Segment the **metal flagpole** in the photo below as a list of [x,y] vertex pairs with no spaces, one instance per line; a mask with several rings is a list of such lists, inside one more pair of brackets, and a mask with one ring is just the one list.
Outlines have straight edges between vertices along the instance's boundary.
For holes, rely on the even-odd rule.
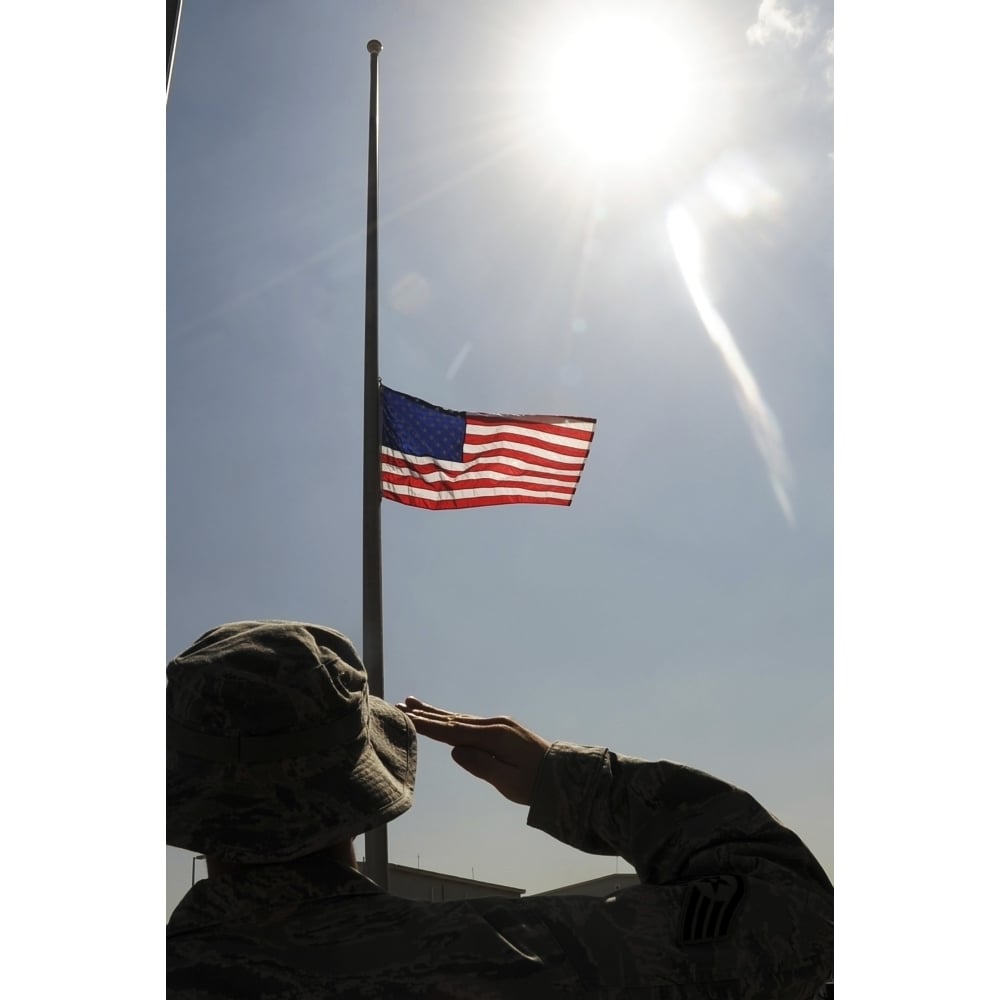
[[[367,209],[364,386],[363,478],[363,658],[367,672],[370,694],[384,698],[380,516],[381,490],[380,450],[381,442],[381,415],[378,352],[378,70],[377,60],[382,48],[381,42],[374,39],[366,44],[370,57],[370,90]],[[388,862],[387,829],[384,825],[365,834],[366,874],[383,888],[388,889]]]
[[166,11],[166,96],[169,100],[169,94],[181,15],[183,0],[168,0]]

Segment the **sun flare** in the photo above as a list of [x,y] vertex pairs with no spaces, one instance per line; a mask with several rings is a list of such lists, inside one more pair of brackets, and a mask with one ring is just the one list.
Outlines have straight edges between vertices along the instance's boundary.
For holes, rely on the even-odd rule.
[[688,113],[691,84],[689,61],[680,47],[673,42],[666,29],[646,19],[621,15],[608,16],[588,22],[571,34],[553,56],[547,90],[549,110],[559,135],[578,153],[599,164],[633,163],[663,152],[681,127]]

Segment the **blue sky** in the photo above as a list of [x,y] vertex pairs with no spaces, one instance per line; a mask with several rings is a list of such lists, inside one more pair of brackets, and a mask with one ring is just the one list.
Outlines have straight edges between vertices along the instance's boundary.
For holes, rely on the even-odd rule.
[[[166,656],[224,620],[274,616],[327,623],[361,643],[360,531],[365,199],[369,37],[381,38],[380,314],[382,378],[393,387],[454,409],[592,415],[598,422],[592,453],[572,508],[516,506],[436,513],[382,504],[386,692],[472,712],[509,714],[546,736],[686,762],[743,785],[802,836],[833,875],[833,203],[832,4],[770,3],[260,3],[187,0],[167,112],[166,211]],[[390,860],[540,891],[616,870],[614,859],[585,857],[524,826],[524,814],[455,767],[442,749],[422,742],[415,807],[389,828]],[[610,10],[636,18],[631,67],[611,71],[606,87],[648,65],[683,63],[678,76],[646,80],[642,119],[610,139],[562,130],[570,109],[549,109],[547,74],[590,21]],[[190,854],[167,849],[168,912],[191,881]],[[659,140],[629,160],[630,134]]]

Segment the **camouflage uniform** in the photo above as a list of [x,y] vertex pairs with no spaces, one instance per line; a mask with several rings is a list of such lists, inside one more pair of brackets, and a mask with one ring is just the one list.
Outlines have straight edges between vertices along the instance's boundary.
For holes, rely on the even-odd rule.
[[542,761],[527,822],[583,852],[623,856],[635,866],[642,883],[604,900],[576,895],[418,903],[389,895],[360,874],[315,855],[198,882],[177,907],[168,925],[167,974],[169,998],[313,999],[333,997],[528,998],[661,998],[665,1000],[810,1000],[832,972],[833,889],[819,864],[797,836],[782,826],[748,794],[702,772],[670,762],[645,762],[600,749],[556,742]]
[[405,713],[368,693],[365,669],[348,638],[324,626],[268,621],[231,623],[212,630],[167,665],[167,842],[248,868],[195,884],[168,922],[167,975],[169,997],[309,1000],[330,997],[528,998],[657,997],[673,1000],[808,1000],[832,970],[832,886],[811,853],[747,794],[701,772],[674,763],[638,761],[600,749],[554,743],[539,766],[528,823],[585,852],[623,856],[636,867],[642,883],[605,900],[577,896],[425,903],[396,898],[322,852],[403,813],[412,803],[417,748],[415,728]]

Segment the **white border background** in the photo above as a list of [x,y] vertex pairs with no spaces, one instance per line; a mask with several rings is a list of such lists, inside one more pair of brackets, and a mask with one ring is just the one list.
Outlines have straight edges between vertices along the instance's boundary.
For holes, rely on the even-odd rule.
[[6,993],[11,996],[68,996],[84,991],[106,998],[163,995],[164,831],[162,698],[165,681],[165,438],[164,8],[119,0],[101,4],[45,3],[11,5],[3,11],[4,51],[0,72],[4,132],[2,207],[3,281],[0,410],[3,432],[3,545],[2,736],[4,791],[2,838]]

